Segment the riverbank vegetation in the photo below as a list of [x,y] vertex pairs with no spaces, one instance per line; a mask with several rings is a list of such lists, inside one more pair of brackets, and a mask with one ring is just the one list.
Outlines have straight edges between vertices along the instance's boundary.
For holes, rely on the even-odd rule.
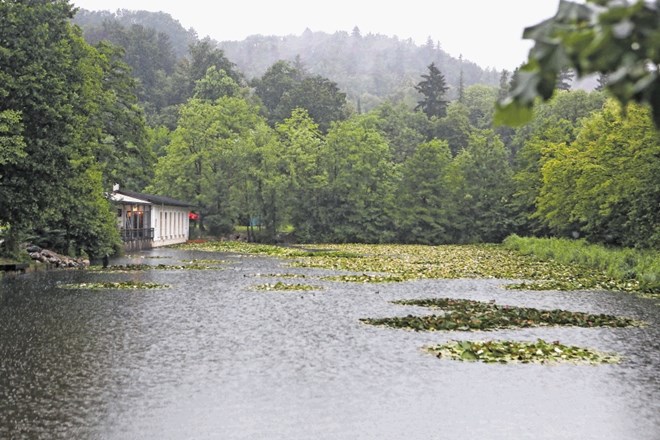
[[627,248],[607,248],[601,245],[590,244],[583,240],[573,240],[554,238],[522,238],[513,234],[505,240],[503,244],[505,248],[514,250],[524,255],[530,255],[543,260],[555,261],[568,265],[577,265],[597,270],[621,282],[633,281],[639,283],[640,290],[652,292],[660,292],[660,252],[653,250],[639,250]]
[[[242,225],[253,240],[307,243],[367,243],[423,245],[498,243],[513,233],[523,236],[581,237],[591,243],[658,251],[660,244],[660,187],[660,142],[647,107],[631,104],[624,111],[602,91],[570,91],[567,83],[558,83],[553,99],[539,106],[529,124],[516,128],[493,126],[494,102],[516,84],[511,72],[501,71],[499,85],[455,82],[464,75],[445,76],[451,61],[432,45],[418,52],[426,58],[406,93],[385,93],[376,105],[364,108],[350,100],[329,72],[310,72],[304,58],[278,60],[251,78],[211,40],[195,40],[175,57],[170,37],[151,28],[94,25],[101,34],[114,37],[114,45],[71,24],[75,12],[69,1],[26,3],[1,2],[0,40],[12,42],[0,55],[0,254],[17,257],[22,242],[31,242],[65,254],[103,256],[121,247],[113,210],[103,195],[115,182],[127,189],[150,192],[191,202],[199,215],[192,228],[197,235],[221,236]],[[408,247],[398,259],[400,249],[348,247],[313,256],[299,249],[301,264],[330,266],[358,272],[359,281],[398,281],[423,278],[482,276],[536,281],[538,288],[612,288],[636,291],[658,289],[654,263],[637,263],[633,269],[592,266],[578,262],[553,262],[519,257],[489,246],[440,248]]]

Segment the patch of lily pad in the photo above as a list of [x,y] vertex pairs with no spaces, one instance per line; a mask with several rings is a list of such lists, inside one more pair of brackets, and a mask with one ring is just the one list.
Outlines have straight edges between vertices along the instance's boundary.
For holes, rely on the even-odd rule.
[[411,329],[417,331],[485,331],[546,326],[607,327],[623,327],[638,326],[642,323],[629,318],[603,314],[593,314],[556,309],[552,310],[544,310],[533,308],[498,305],[493,302],[483,302],[470,300],[447,298],[426,299],[394,301],[398,304],[437,308],[443,310],[442,314],[380,318],[362,318],[362,322],[372,325]]
[[383,274],[361,274],[357,275],[342,275],[330,276],[322,277],[323,280],[332,281],[350,282],[357,283],[381,283],[400,282],[406,280],[402,277],[397,275]]
[[305,284],[291,283],[278,282],[276,283],[268,283],[255,286],[254,289],[260,291],[306,291],[321,290],[322,288],[318,286],[309,285]]
[[194,263],[183,265],[178,265],[156,264],[158,265],[140,264],[112,265],[104,268],[100,266],[91,266],[88,270],[102,272],[117,272],[121,273],[146,271],[151,270],[220,270],[221,268],[216,265],[215,266],[211,265],[197,263],[193,262]]
[[303,279],[301,278],[306,278],[308,277],[304,274],[294,273],[270,273],[266,274],[256,274],[255,276],[261,277],[278,278],[285,278],[294,279],[298,278]]
[[130,258],[133,259],[137,258],[144,259],[167,259],[172,258],[171,256],[161,255],[126,255],[126,258]]
[[189,265],[215,265],[226,264],[227,262],[226,260],[210,259],[194,259],[190,260],[180,260],[183,262],[188,264]]
[[355,275],[341,275],[332,278],[338,281],[366,283],[398,282],[427,279],[451,279],[470,278],[516,280],[526,280],[521,283],[507,285],[508,289],[551,290],[617,290],[642,293],[643,289],[637,280],[619,280],[602,271],[574,264],[564,264],[551,260],[544,261],[531,255],[524,255],[499,245],[448,245],[438,246],[408,245],[324,244],[320,250],[312,247],[291,247],[235,242],[207,242],[181,245],[182,249],[219,252],[233,252],[251,255],[265,255],[292,259],[291,267],[316,268],[353,272]]
[[237,241],[208,241],[203,243],[188,243],[175,246],[180,249],[213,252],[227,252],[254,255],[261,255],[290,258],[307,257],[350,258],[362,258],[360,253],[338,248],[334,246],[320,249],[316,247],[308,246],[282,246],[243,242]]
[[560,280],[544,280],[528,282],[512,283],[505,286],[506,289],[517,290],[530,290],[539,291],[552,290],[565,291],[588,290],[598,289],[607,290],[637,291],[638,283],[632,280],[621,281],[615,280],[605,280],[597,281],[593,279],[585,278],[569,278]]
[[170,285],[151,282],[124,281],[122,282],[94,282],[84,283],[62,284],[57,287],[67,289],[101,290],[113,289],[116,290],[135,290],[162,289],[169,288]]
[[549,342],[539,339],[535,342],[501,341],[497,340],[491,341],[452,341],[448,343],[424,348],[429,352],[440,358],[445,358],[462,361],[478,361],[486,363],[499,363],[503,364],[514,363],[539,363],[543,364],[554,363],[599,364],[610,364],[620,362],[620,358],[617,354],[600,352],[592,349],[581,347],[564,345],[557,341]]

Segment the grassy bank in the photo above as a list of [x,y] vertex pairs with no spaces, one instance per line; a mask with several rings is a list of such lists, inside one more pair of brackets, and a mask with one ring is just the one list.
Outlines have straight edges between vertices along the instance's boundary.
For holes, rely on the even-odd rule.
[[608,248],[600,245],[590,244],[583,240],[575,240],[551,238],[525,238],[513,235],[504,240],[503,244],[505,248],[544,260],[551,260],[568,265],[577,265],[602,272],[608,276],[622,282],[631,281],[637,281],[642,291],[660,293],[660,252],[651,250],[639,250],[627,248]]

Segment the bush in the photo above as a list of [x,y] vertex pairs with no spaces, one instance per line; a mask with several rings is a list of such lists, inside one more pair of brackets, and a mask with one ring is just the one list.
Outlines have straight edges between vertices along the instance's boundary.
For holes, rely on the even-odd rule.
[[234,225],[231,220],[221,215],[209,215],[204,218],[205,223],[209,230],[209,233],[213,236],[220,236],[228,234],[234,231]]

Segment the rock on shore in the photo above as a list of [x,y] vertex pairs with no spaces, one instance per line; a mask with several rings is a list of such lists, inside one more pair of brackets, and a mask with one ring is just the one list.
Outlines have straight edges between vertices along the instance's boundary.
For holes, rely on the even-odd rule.
[[32,260],[41,263],[47,264],[57,268],[83,268],[89,266],[90,263],[88,259],[82,258],[73,258],[59,254],[49,250],[40,248],[40,247],[33,245],[27,246],[27,251]]

